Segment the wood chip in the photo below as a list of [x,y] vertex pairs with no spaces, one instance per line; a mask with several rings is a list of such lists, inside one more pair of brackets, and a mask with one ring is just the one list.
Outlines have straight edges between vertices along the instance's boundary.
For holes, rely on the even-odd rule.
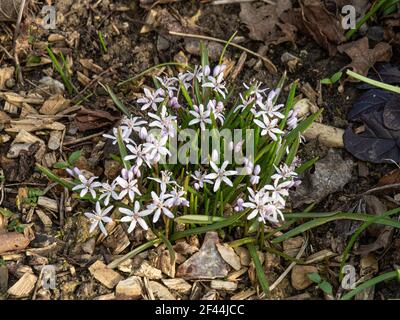
[[41,210],[37,209],[36,212],[37,215],[43,224],[46,228],[50,228],[52,225],[52,220]]
[[130,241],[122,225],[117,225],[110,234],[105,240],[104,242],[105,246],[106,246],[111,249],[113,254],[116,255],[120,254],[123,251],[130,245]]
[[132,267],[133,269],[132,262],[134,260],[130,259],[127,259],[118,265],[118,270],[124,273],[131,274],[132,272]]
[[151,266],[148,261],[144,261],[139,267],[133,271],[133,275],[141,277],[147,277],[147,278],[152,280],[161,279],[162,277],[162,271],[156,268]]
[[10,114],[14,114],[15,115],[17,114],[19,110],[17,106],[10,103],[6,101],[3,108],[4,111]]
[[238,293],[234,295],[229,299],[233,300],[243,300],[247,299],[252,296],[256,294],[256,290],[252,289],[249,289]]
[[20,120],[14,120],[10,121],[11,128],[6,128],[5,131],[9,133],[17,133],[23,130],[30,132],[41,130],[65,130],[65,125],[59,122],[56,122],[51,119],[52,120],[38,119],[24,119]]
[[215,290],[211,290],[205,294],[201,299],[202,300],[207,300],[211,301],[213,300],[217,300],[218,296],[218,292]]
[[21,111],[20,115],[20,119],[24,119],[28,117],[26,116],[33,115],[38,115],[38,111],[30,105],[26,103],[22,103]]
[[231,273],[227,276],[227,280],[230,281],[234,281],[236,280],[241,276],[246,273],[248,269],[247,267],[243,267],[243,268],[237,271],[235,271]]
[[136,276],[133,276],[119,282],[116,288],[116,295],[117,299],[125,299],[136,300],[141,298],[142,296],[143,291],[141,278]]
[[93,277],[106,287],[110,289],[114,288],[122,279],[122,276],[118,273],[108,268],[107,267],[104,263],[100,261],[97,261],[89,267],[89,270]]
[[46,256],[48,257],[54,254],[60,247],[57,242],[55,242],[51,244],[42,248],[31,248],[27,250],[27,254],[29,252],[37,254],[37,255]]
[[61,131],[51,131],[50,134],[48,142],[48,148],[51,150],[57,150],[59,149],[61,145],[61,141],[63,136],[63,132]]
[[23,250],[24,249],[29,245],[30,241],[24,234],[15,232],[7,232],[9,233],[0,234],[0,254],[11,251]]
[[38,205],[46,209],[53,211],[58,212],[58,203],[56,200],[43,196],[39,196],[38,199]]
[[228,246],[229,245],[221,244],[216,244],[218,252],[219,252],[221,256],[231,267],[237,271],[241,269],[240,257],[236,254],[233,248]]
[[87,86],[91,83],[91,79],[84,74],[78,71],[77,72],[77,79],[82,85]]
[[158,263],[157,267],[165,274],[171,278],[175,278],[176,268],[176,253],[175,256],[175,261],[171,261],[170,254],[168,250],[164,250],[160,255],[159,263]]
[[295,257],[298,252],[304,241],[304,238],[300,236],[296,236],[298,237],[291,238],[283,242],[283,247],[284,253],[292,257]]
[[63,35],[59,34],[50,34],[48,38],[48,42],[57,42],[65,40],[65,37]]
[[89,70],[96,74],[98,74],[104,71],[104,69],[100,66],[94,63],[93,60],[94,59],[80,59],[79,61],[80,63],[84,68]]
[[115,294],[113,293],[109,293],[111,294],[107,294],[99,296],[93,299],[96,300],[115,300],[116,298]]
[[306,262],[308,264],[320,262],[336,255],[335,253],[327,249],[324,249],[307,257]]
[[237,288],[237,284],[238,283],[234,282],[219,280],[212,280],[211,283],[211,288],[216,290],[235,291]]
[[38,94],[33,94],[25,96],[23,96],[13,92],[0,92],[0,97],[7,101],[7,102],[18,106],[22,106],[22,103],[35,104],[39,104],[39,105],[43,104],[44,101],[43,97]]
[[[38,143],[40,148],[36,151],[35,158],[39,162],[43,157],[46,151],[46,147],[44,141],[36,136],[30,133],[25,130],[20,130],[16,137],[15,138],[12,144],[12,147],[17,144],[28,144],[33,145],[31,144]],[[8,158],[12,158],[9,155],[11,152],[11,147],[9,151]]]
[[162,279],[162,282],[169,288],[167,289],[173,290],[179,293],[185,294],[189,294],[191,290],[192,286],[187,282],[183,279],[175,278],[177,279]]
[[146,24],[144,25],[143,26],[140,31],[141,34],[147,33],[151,31],[151,29],[149,26],[153,25],[155,22],[156,18],[158,14],[159,13],[155,10],[151,9],[148,13],[146,18],[145,21]]
[[33,274],[31,273],[26,273],[6,292],[11,295],[15,297],[20,298],[28,297],[31,293],[35,287],[38,278]]
[[311,295],[307,292],[294,296],[286,298],[286,300],[306,300],[311,299]]
[[154,281],[150,281],[149,284],[150,287],[156,299],[161,300],[176,300],[174,296],[170,293],[168,289],[159,283]]
[[242,247],[237,247],[233,250],[239,255],[240,259],[241,265],[245,266],[249,266],[251,262],[251,258],[249,252],[246,248]]
[[50,115],[55,115],[64,110],[68,108],[70,104],[70,101],[64,98],[62,94],[57,94],[52,96],[44,102],[43,106],[41,107],[39,111],[41,114]]
[[8,233],[7,232],[7,226],[8,222],[6,217],[1,214],[0,215],[0,234]]
[[3,293],[7,291],[8,285],[8,270],[7,266],[3,265],[1,265],[0,268],[0,293]]
[[311,140],[316,139],[322,144],[328,147],[337,148],[343,148],[344,144],[343,139],[344,131],[343,129],[315,122],[303,133],[303,134],[307,141]]

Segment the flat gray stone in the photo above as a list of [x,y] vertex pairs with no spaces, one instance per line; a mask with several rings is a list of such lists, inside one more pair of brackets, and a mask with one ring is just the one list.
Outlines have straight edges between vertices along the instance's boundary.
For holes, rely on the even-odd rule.
[[223,259],[218,251],[216,246],[219,242],[218,234],[215,232],[208,232],[205,237],[203,244],[200,250],[178,267],[176,277],[191,280],[200,279],[209,280],[226,277],[230,269],[228,264]]

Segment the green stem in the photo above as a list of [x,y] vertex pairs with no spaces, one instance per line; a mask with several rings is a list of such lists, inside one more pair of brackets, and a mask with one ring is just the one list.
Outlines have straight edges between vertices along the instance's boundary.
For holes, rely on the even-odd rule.
[[371,7],[371,8],[365,16],[356,24],[356,28],[354,29],[349,30],[345,35],[346,39],[349,40],[361,27],[363,25],[383,6],[387,1],[388,0],[381,0],[379,3]]
[[344,251],[342,256],[339,275],[339,281],[342,281],[343,277],[344,276],[342,271],[344,266],[346,262],[351,249],[358,238],[364,230],[365,230],[371,225],[381,218],[386,218],[399,212],[397,211],[399,210],[391,210],[379,216],[376,216],[375,218],[365,222],[358,228],[351,238]]
[[357,73],[350,70],[347,70],[346,73],[350,76],[366,83],[382,89],[394,92],[400,94],[400,87],[388,84],[375,80],[369,78],[361,75]]
[[111,269],[113,269],[123,262],[148,249],[152,247],[161,243],[162,241],[161,239],[157,238],[142,245],[136,248],[132,251],[125,255],[120,258],[117,259],[110,263],[107,267]]

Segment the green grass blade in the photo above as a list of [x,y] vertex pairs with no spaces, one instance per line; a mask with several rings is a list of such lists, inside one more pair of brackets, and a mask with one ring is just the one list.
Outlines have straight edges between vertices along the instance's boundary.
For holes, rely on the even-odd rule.
[[345,35],[346,39],[349,40],[365,23],[388,1],[386,0],[380,0],[380,2],[372,6],[365,16],[356,24],[356,28],[354,29],[350,29]]
[[36,168],[42,173],[48,177],[49,179],[58,183],[64,187],[70,190],[74,187],[74,184],[59,177],[50,170],[49,169],[44,167],[37,163],[36,164]]
[[343,277],[343,275],[342,271],[344,266],[346,262],[351,249],[358,238],[364,230],[365,230],[371,225],[381,218],[386,218],[399,213],[400,209],[396,209],[388,211],[387,212],[380,216],[376,216],[375,218],[363,223],[363,224],[359,227],[357,229],[352,236],[343,253],[341,261],[339,276],[339,280],[341,281]]
[[388,84],[375,80],[369,78],[361,75],[350,70],[347,70],[346,73],[350,76],[361,81],[374,86],[385,90],[394,92],[400,94],[400,87]]
[[314,165],[319,159],[319,157],[316,157],[304,163],[294,170],[298,174],[300,174],[302,173]]
[[[340,220],[345,219],[349,220],[366,221],[370,221],[376,217],[365,214],[343,213],[339,213],[334,215],[322,218],[318,218],[304,223],[295,228],[276,238],[271,242],[275,243],[279,243],[295,236],[311,229],[327,223],[336,220]],[[374,223],[385,225],[397,228],[400,228],[400,222],[383,218],[379,218]],[[284,216],[291,216],[289,214]]]
[[119,150],[121,157],[121,159],[123,163],[125,168],[128,170],[132,167],[131,166],[130,162],[125,160],[124,158],[128,155],[125,144],[124,143],[122,139],[122,136],[121,127],[118,127],[117,143],[118,143]]
[[71,82],[69,78],[66,74],[61,66],[58,61],[51,48],[47,47],[46,46],[46,50],[49,55],[50,59],[52,60],[53,64],[57,71],[60,75],[66,87],[69,94],[72,94],[74,87]]
[[176,261],[176,257],[175,252],[171,243],[164,235],[161,231],[159,234],[159,236],[166,246],[169,252],[171,264],[172,268]]
[[286,124],[287,118],[290,111],[293,107],[296,93],[297,86],[297,82],[293,82],[291,86],[287,101],[286,100],[286,104],[284,112],[284,116],[285,116],[280,125],[280,129],[283,130]]
[[113,269],[117,267],[118,265],[127,260],[148,249],[161,243],[163,241],[162,240],[158,238],[153,240],[152,240],[141,245],[137,247],[133,250],[120,258],[117,259],[113,261],[109,264],[107,266],[108,268]]
[[101,31],[98,31],[99,43],[100,41],[101,48],[103,52],[103,53],[107,53],[108,52],[107,45],[106,45],[104,37]]
[[182,238],[197,234],[202,234],[210,231],[219,230],[226,227],[234,225],[237,222],[244,216],[248,213],[248,209],[244,211],[239,213],[231,216],[231,217],[225,219],[225,220],[214,223],[210,225],[205,226],[187,230],[175,233],[171,236],[170,241],[174,241]]
[[399,278],[400,273],[400,269],[395,270],[397,271],[393,271],[386,273],[383,274],[371,279],[364,282],[362,284],[346,294],[339,299],[341,300],[349,300],[362,291],[368,288],[381,282],[397,278]]
[[246,245],[248,246],[247,247],[254,263],[256,269],[256,273],[263,292],[267,295],[269,294],[269,285],[262,266],[258,256],[257,251],[254,245],[255,244],[250,243]]
[[125,106],[119,99],[108,85],[104,85],[100,83],[101,85],[107,92],[110,96],[114,103],[123,114],[127,116],[130,116],[131,114]]
[[204,69],[205,66],[209,66],[209,60],[208,51],[206,46],[203,41],[200,41],[200,46],[201,60],[201,64]]
[[227,218],[217,216],[213,217],[214,216],[200,215],[183,215],[185,216],[181,216],[174,219],[176,223],[193,224],[211,224],[222,221],[225,221]]
[[232,248],[234,248],[249,244],[250,243],[254,243],[256,241],[255,239],[250,237],[246,237],[241,239],[235,240],[229,243],[229,246]]
[[234,33],[229,39],[226,43],[224,47],[223,48],[219,61],[219,65],[221,65],[227,48],[233,40],[237,34],[237,31],[234,32]]
[[297,154],[300,144],[300,134],[298,137],[294,142],[290,148],[289,152],[286,158],[285,163],[289,166],[291,165],[293,161]]

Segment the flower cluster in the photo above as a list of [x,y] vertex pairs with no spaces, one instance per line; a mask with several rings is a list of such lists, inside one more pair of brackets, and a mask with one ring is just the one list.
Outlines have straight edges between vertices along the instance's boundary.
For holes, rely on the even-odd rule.
[[[285,110],[284,104],[276,104],[280,89],[268,90],[259,82],[244,85],[245,91],[239,94],[238,100],[230,97],[224,77],[225,65],[219,65],[212,69],[208,66],[198,66],[175,77],[155,77],[156,89],[144,88],[144,94],[136,101],[142,110],[148,112],[148,120],[133,116],[125,116],[111,134],[103,135],[113,144],[123,148],[121,163],[124,167],[119,176],[110,182],[100,182],[97,177],[85,175],[77,168],[66,169],[76,183],[72,190],[78,192],[81,198],[87,198],[95,202],[95,210],[84,214],[91,221],[90,232],[98,227],[107,236],[106,224],[112,221],[109,215],[115,207],[123,216],[119,221],[128,224],[128,232],[132,232],[138,225],[146,230],[159,221],[161,216],[165,219],[172,219],[184,211],[197,212],[197,207],[206,211],[211,204],[223,209],[226,203],[231,204],[235,212],[248,211],[248,219],[256,218],[261,222],[277,223],[282,220],[289,189],[298,185],[296,169],[299,163],[297,158],[288,164],[281,159],[272,158],[281,153],[281,158],[289,153],[289,146],[282,142],[284,137],[297,127],[297,115],[295,110]],[[165,159],[172,156],[176,150],[170,147],[170,139],[176,138],[181,129],[192,128],[199,134],[207,129],[236,128],[242,129],[253,129],[257,135],[256,155],[252,158],[242,157],[243,169],[239,170],[224,155],[213,148],[206,164],[185,164],[165,165]],[[237,155],[246,147],[243,140],[235,143],[230,142],[230,148]]]

